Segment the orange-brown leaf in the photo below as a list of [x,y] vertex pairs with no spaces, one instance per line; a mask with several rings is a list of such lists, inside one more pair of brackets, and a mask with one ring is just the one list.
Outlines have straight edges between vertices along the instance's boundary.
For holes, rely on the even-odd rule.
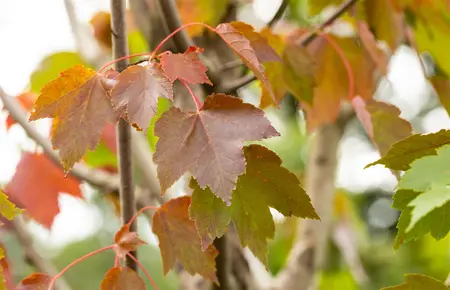
[[[34,104],[37,98],[37,95],[33,92],[25,92],[16,97],[16,99],[24,110],[28,112],[32,110]],[[6,121],[6,127],[8,131],[11,127],[13,125],[17,122],[13,119],[11,115],[8,115]]]
[[48,290],[49,287],[52,280],[52,277],[46,274],[42,273],[33,273],[22,280],[19,285],[18,285],[16,290]]
[[275,104],[278,104],[278,102],[274,94],[273,94],[271,86],[264,72],[264,68],[258,59],[255,49],[251,46],[251,41],[244,36],[244,34],[237,29],[230,23],[222,23],[217,26],[216,31],[222,38],[239,56],[248,67],[255,75],[261,82],[264,88],[269,92],[271,97]]
[[333,46],[330,45],[323,36],[319,36],[315,41],[308,46],[308,51],[313,55],[314,59],[317,64],[317,68],[315,72],[316,86],[314,90],[314,95],[313,106],[303,103],[302,106],[305,110],[308,123],[308,127],[310,131],[324,124],[333,123],[338,116],[342,99],[350,99],[358,95],[367,100],[371,98],[375,87],[375,83],[373,75],[375,67],[373,60],[369,57],[367,52],[358,43],[355,38],[341,38],[329,35],[329,37],[339,46],[350,65],[355,86],[353,95],[349,96],[350,86],[348,73],[341,58]]
[[52,131],[52,141],[53,147],[60,150],[59,152],[65,172],[68,172],[73,166],[77,162],[81,159],[87,150],[94,150],[98,145],[102,131],[107,122],[115,122],[116,118],[109,99],[109,93],[111,85],[114,81],[89,69],[82,66],[76,66],[63,72],[58,79],[54,80],[44,87],[36,103],[32,114],[30,120],[52,117],[56,119]]
[[187,171],[191,172],[203,190],[207,185],[219,197],[229,204],[231,200],[231,194],[236,185],[237,177],[245,172],[245,160],[242,150],[244,141],[259,140],[279,135],[266,118],[263,111],[250,104],[243,103],[240,99],[224,94],[213,94],[208,97],[199,112],[184,112],[174,107],[162,115],[155,125],[155,135],[159,137],[153,159],[158,166],[157,171],[163,193]]
[[202,251],[201,244],[201,239],[195,226],[195,222],[189,219],[189,208],[191,201],[190,196],[185,196],[178,198],[169,200],[158,209],[153,216],[152,230],[158,237],[163,263],[164,274],[166,275],[169,270],[174,267],[176,261],[178,260],[186,271],[193,275],[198,274],[212,281],[217,281],[215,259],[218,254],[217,250],[211,245],[204,251]]
[[394,106],[386,103],[373,100],[370,100],[365,103],[363,99],[359,97],[353,99],[352,103],[358,117],[364,126],[366,131],[373,141],[379,150],[382,156],[386,154],[394,143],[404,139],[411,135],[412,128],[409,122],[401,118],[400,117],[400,110]]
[[137,232],[130,232],[130,229],[128,224],[126,224],[120,228],[115,235],[114,239],[116,246],[115,251],[117,255],[121,257],[125,257],[127,253],[132,252],[130,251],[135,251],[138,247],[147,243],[139,238]]
[[72,176],[64,177],[64,172],[50,160],[46,155],[30,153],[26,152],[22,154],[22,158],[17,167],[14,176],[6,187],[5,192],[15,204],[25,209],[27,214],[39,223],[48,228],[52,225],[54,218],[59,212],[58,199],[59,193],[66,193],[76,197],[83,198],[79,187],[80,182]]
[[[394,6],[396,1],[390,0],[364,0],[365,9],[367,12],[367,22],[370,28],[374,33],[377,39],[384,41],[388,44],[393,53],[401,43],[404,36],[404,26],[402,16],[396,10]],[[439,0],[434,2],[440,2]]]
[[172,84],[169,78],[168,78],[159,64],[155,62],[151,62],[146,65],[134,65],[129,67],[120,74],[117,78],[117,83],[113,88],[111,94],[111,102],[115,112],[129,119],[131,123],[135,123],[146,133],[151,121],[157,110],[158,97],[162,97],[173,100],[173,93]]
[[203,49],[193,46],[192,46],[187,49],[185,53],[180,53],[174,54],[170,52],[164,53],[161,58],[161,65],[168,78],[173,82],[177,79],[181,79],[189,83],[194,84],[200,84],[205,83],[213,85],[206,74],[207,68],[203,63],[198,57],[203,50]]
[[[263,63],[265,70],[265,74],[272,87],[273,93],[275,97],[278,102],[284,97],[288,90],[287,84],[286,84],[283,73],[285,70],[284,62],[280,62],[267,62]],[[263,37],[267,38],[268,43],[274,49],[277,54],[282,55],[285,48],[285,44],[282,38],[278,35],[273,34],[270,29],[266,28],[260,32]],[[259,108],[265,108],[271,105],[276,105],[271,97],[271,94],[260,82],[260,86],[262,91],[260,104]]]
[[385,52],[378,47],[375,37],[371,31],[366,23],[362,21],[358,21],[357,25],[358,29],[358,33],[361,40],[365,48],[367,49],[368,53],[378,67],[378,68],[385,77],[387,75],[388,65],[389,59]]
[[126,267],[116,267],[110,269],[106,274],[103,280],[102,280],[100,289],[103,290],[145,290],[146,288],[145,284],[138,274],[131,269]]
[[281,58],[278,54],[270,44],[266,36],[261,33],[255,32],[252,26],[242,22],[236,21],[229,23],[232,27],[242,33],[244,37],[248,39],[252,47],[253,48],[258,59],[260,63],[267,62],[281,62]]

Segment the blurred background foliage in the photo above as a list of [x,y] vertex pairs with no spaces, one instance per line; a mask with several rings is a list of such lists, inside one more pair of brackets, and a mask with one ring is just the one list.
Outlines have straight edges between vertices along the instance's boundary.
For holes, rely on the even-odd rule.
[[[386,169],[377,186],[369,185],[347,186],[341,181],[335,195],[333,224],[328,248],[327,267],[320,275],[320,290],[344,289],[349,290],[356,289],[373,290],[403,282],[405,273],[422,273],[445,281],[450,268],[450,236],[438,242],[429,236],[401,246],[395,253],[393,248],[399,212],[391,208],[393,190],[391,173]],[[308,151],[308,137],[304,118],[301,111],[295,109],[296,102],[292,96],[284,99],[280,110],[267,109],[267,114],[281,132],[283,137],[262,142],[282,158],[284,166],[303,179]],[[72,242],[62,247],[54,247],[40,243],[38,238],[36,243],[42,254],[52,260],[57,267],[61,269],[77,258],[91,251],[110,244],[119,225],[119,219],[116,213],[117,201],[112,194],[107,200],[91,189],[85,201],[97,207],[101,221],[93,221],[99,230],[85,239]],[[435,116],[433,128],[444,126],[438,117],[442,115],[438,108],[435,94],[429,85],[420,97],[424,100],[414,103],[399,99],[387,82],[382,80],[379,85],[377,97],[397,104],[404,112],[405,116],[413,125],[416,132],[428,131],[431,114]],[[57,51],[44,58],[30,77],[28,89],[38,94],[44,84],[56,77],[63,70],[77,64],[91,65],[77,53],[70,51]],[[98,289],[101,278],[113,263],[113,252],[106,252],[75,266],[64,276],[74,289]],[[274,212],[277,222],[275,239],[269,243],[269,270],[274,275],[282,268],[296,238],[293,234],[300,225],[295,219],[282,219]],[[142,219],[142,228],[148,228],[143,235],[151,245],[139,248],[139,258],[151,274],[160,289],[177,289],[177,276],[172,272],[163,278],[161,260],[155,237],[151,235],[148,224]],[[302,27],[310,27],[324,19],[320,14],[323,6],[342,3],[338,0],[291,0],[289,10],[285,16],[284,24]],[[348,152],[339,154],[340,164],[352,163],[368,151],[357,150],[362,146],[373,154],[363,160],[374,161],[377,155],[362,126],[355,120],[348,124],[340,150]],[[13,280],[18,281],[33,272],[24,255],[24,250],[11,233],[1,233],[2,242],[6,247]],[[97,150],[88,154],[84,160],[91,166],[107,168],[114,172],[117,162],[113,147],[104,138]],[[93,32],[103,50],[108,53],[110,42],[103,37],[108,31],[108,14],[101,12],[91,18],[90,23]],[[130,53],[148,51],[147,43],[134,24],[129,26]],[[155,149],[156,138],[151,132],[155,121],[171,104],[163,98],[159,103],[157,116],[153,120],[148,134],[149,148]],[[260,92],[257,85],[251,85],[241,92],[246,101],[258,102]],[[253,12],[248,12],[254,8],[252,1],[242,1],[243,21],[257,23]],[[355,170],[340,169],[340,174],[347,175],[344,180],[358,179],[359,175],[353,176]],[[174,191],[175,196],[183,191],[183,185],[179,185],[182,190]],[[405,51],[414,60],[411,51]],[[362,165],[357,170],[364,170]]]

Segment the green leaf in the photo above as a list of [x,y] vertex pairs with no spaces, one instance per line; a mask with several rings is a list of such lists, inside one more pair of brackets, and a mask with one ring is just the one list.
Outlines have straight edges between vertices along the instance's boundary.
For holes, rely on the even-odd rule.
[[212,244],[213,240],[222,236],[226,232],[227,226],[231,221],[231,214],[230,209],[221,199],[214,195],[208,187],[202,190],[195,179],[191,178],[189,186],[193,189],[191,205],[189,209],[191,219],[196,221],[196,227],[202,239],[202,249],[205,250],[208,246]]
[[88,65],[85,62],[80,56],[79,54],[71,52],[57,52],[59,53],[52,54],[44,58],[40,63],[36,70],[31,74],[30,79],[30,90],[34,92],[39,93],[44,86],[49,82],[59,76],[60,72],[65,70],[78,64]]
[[352,103],[357,116],[360,120],[369,136],[378,148],[381,154],[386,155],[393,144],[411,135],[412,128],[409,122],[401,118],[400,117],[400,110],[396,107],[390,104],[373,100],[365,101],[359,96],[353,98]]
[[[133,54],[145,52],[149,51],[147,42],[145,38],[139,30],[134,30],[136,31],[129,32],[128,35],[128,41],[130,54]],[[130,59],[130,63],[134,63],[139,61],[143,59],[145,57],[134,57]]]
[[309,13],[312,15],[314,15],[319,13],[325,8],[331,5],[337,6],[341,4],[344,1],[342,0],[309,0],[308,3]]
[[403,25],[402,20],[399,16],[394,6],[393,1],[389,0],[364,0],[365,10],[367,13],[367,22],[369,26],[376,36],[376,39],[386,41],[390,47],[392,51],[396,50],[403,36]]
[[399,190],[394,196],[394,206],[403,210],[397,226],[399,230],[395,247],[397,248],[401,243],[419,238],[428,232],[437,240],[444,238],[450,230],[450,189],[447,182],[450,178],[450,171],[448,164],[450,161],[450,146],[446,146],[437,150],[437,156],[428,156],[413,162],[410,169],[403,176],[398,185]]
[[12,202],[8,200],[8,196],[0,190],[0,214],[4,217],[9,220],[11,220],[15,217],[23,212],[23,210],[16,207]]
[[292,93],[296,98],[309,104],[313,104],[313,89],[316,84],[315,75],[316,64],[308,52],[304,47],[291,43],[287,43],[283,55],[284,67],[283,74],[284,80]]
[[[219,237],[223,234],[230,219],[229,213],[236,228],[242,247],[247,246],[267,267],[267,239],[274,237],[275,226],[269,207],[276,209],[285,216],[295,216],[305,218],[320,219],[311,204],[309,197],[302,188],[298,179],[295,175],[281,165],[281,160],[275,153],[260,145],[251,145],[244,148],[244,152],[247,164],[246,173],[239,177],[236,188],[233,192],[231,206],[227,208],[224,202],[215,197],[209,188],[202,190],[194,180],[190,185],[193,190],[192,204],[190,210],[191,219],[195,220],[198,229],[203,241],[210,243],[215,237]],[[214,215],[208,219],[204,218],[209,215]]]
[[86,163],[90,166],[96,168],[107,166],[117,167],[117,156],[102,142],[100,142],[96,149],[93,151],[87,151],[85,158]]
[[382,164],[391,169],[396,170],[409,170],[411,162],[419,158],[430,155],[436,155],[436,149],[442,146],[450,143],[450,130],[440,130],[439,132],[430,134],[416,134],[409,137],[392,145],[392,147],[385,156],[375,162],[368,164],[365,168],[378,164]]
[[164,113],[168,110],[169,110],[172,105],[172,103],[169,99],[159,97],[158,100],[157,111],[155,115],[152,119],[149,128],[147,132],[147,139],[151,148],[153,152],[156,150],[156,144],[159,138],[159,137],[155,136],[154,133],[155,124],[157,121],[162,115]]
[[438,290],[446,290],[450,288],[440,281],[434,278],[425,275],[419,274],[405,274],[405,283],[395,286],[382,288],[381,290]]

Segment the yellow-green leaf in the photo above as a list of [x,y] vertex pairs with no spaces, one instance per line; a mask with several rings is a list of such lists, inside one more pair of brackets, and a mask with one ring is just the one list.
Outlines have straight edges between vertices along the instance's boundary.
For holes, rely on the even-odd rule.
[[208,246],[216,237],[220,237],[226,230],[227,226],[231,220],[235,226],[242,246],[247,246],[267,267],[267,240],[274,237],[275,227],[269,207],[276,208],[282,215],[317,219],[319,218],[311,204],[309,197],[302,188],[298,179],[295,175],[281,165],[281,160],[275,153],[260,145],[251,145],[244,148],[244,152],[247,162],[246,173],[239,177],[236,188],[233,192],[231,207],[227,207],[223,201],[218,198],[207,188],[202,190],[194,180],[190,185],[193,190],[192,204],[190,210],[190,217],[196,221],[198,232],[202,237],[203,247]]
[[392,145],[392,147],[385,156],[378,160],[367,165],[366,168],[377,164],[382,164],[388,168],[395,170],[409,170],[411,162],[419,158],[430,155],[436,155],[436,149],[442,146],[450,143],[450,130],[440,130],[439,132],[430,134],[416,134],[409,137]]
[[12,202],[8,200],[8,196],[0,190],[0,213],[1,215],[9,220],[11,220],[18,215],[23,212],[23,210],[16,207]]
[[445,290],[450,289],[445,284],[435,278],[420,274],[405,274],[405,283],[395,286],[390,287],[382,288],[382,290]]

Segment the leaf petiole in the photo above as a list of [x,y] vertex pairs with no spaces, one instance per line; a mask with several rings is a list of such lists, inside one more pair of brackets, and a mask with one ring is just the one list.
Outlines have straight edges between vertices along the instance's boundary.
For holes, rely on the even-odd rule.
[[137,217],[138,216],[143,212],[150,209],[158,210],[159,208],[159,207],[151,205],[147,205],[149,206],[142,207],[138,212],[137,210],[136,214],[129,220],[128,225],[131,225],[133,222]]
[[127,254],[130,258],[136,262],[136,263],[141,269],[145,274],[151,283],[154,289],[157,290],[158,290],[156,283],[154,281],[151,276],[145,268],[132,254],[128,252]]
[[60,277],[68,270],[76,264],[86,259],[99,253],[103,252],[107,250],[112,249],[116,246],[114,245],[110,245],[108,246],[107,246],[89,253],[77,259],[71,263],[62,270],[55,276],[53,278],[49,286],[48,290],[52,290],[55,283],[58,278]]
[[201,102],[194,93],[189,86],[185,80],[181,79],[179,79],[180,81],[186,88],[190,94],[195,104],[198,113],[200,110],[200,108],[204,105]]

